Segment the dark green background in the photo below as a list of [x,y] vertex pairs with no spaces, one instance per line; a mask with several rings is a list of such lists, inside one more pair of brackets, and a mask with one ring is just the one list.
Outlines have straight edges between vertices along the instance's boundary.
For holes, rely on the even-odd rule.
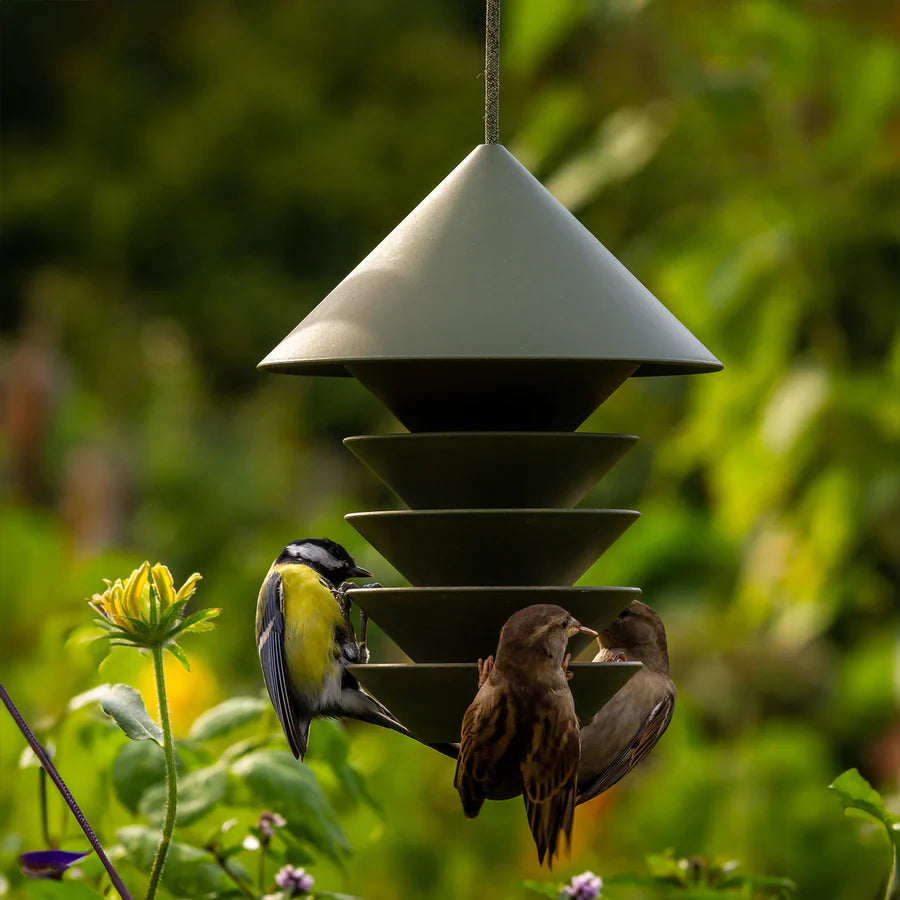
[[[896,9],[888,2],[650,0],[506,0],[503,16],[501,139],[727,366],[719,375],[631,381],[584,426],[588,430],[636,432],[643,439],[586,503],[639,508],[644,516],[581,583],[639,585],[667,622],[679,699],[675,720],[650,765],[576,815],[573,859],[559,873],[639,871],[644,853],[666,849],[739,859],[748,871],[794,877],[804,900],[872,897],[887,863],[886,843],[845,818],[825,786],[851,764],[890,794],[900,774],[897,659],[900,346],[898,339],[900,88]],[[345,512],[393,507],[394,501],[339,444],[345,435],[391,430],[396,423],[355,383],[259,374],[254,365],[482,138],[482,5],[448,0],[217,3],[7,2],[0,9],[3,30],[2,369],[2,504],[0,508],[0,654],[4,683],[37,725],[60,712],[71,695],[109,678],[132,680],[150,697],[146,664],[118,659],[101,676],[66,635],[90,619],[84,598],[144,558],[168,562],[178,581],[200,570],[199,605],[225,608],[214,634],[184,641],[196,664],[173,702],[183,724],[216,699],[261,689],[251,625],[258,582],[288,539],[325,534],[341,541],[386,584],[399,580],[341,519]],[[341,812],[356,853],[345,875],[326,863],[312,867],[322,885],[372,899],[525,896],[516,883],[538,873],[520,802],[494,805],[475,822],[463,821],[448,761],[396,735],[359,727],[351,751],[387,815],[347,807]],[[6,717],[0,717],[0,865],[11,877],[16,852],[39,844],[32,773],[13,769],[22,745]],[[91,772],[89,747],[60,747],[60,764],[93,820],[108,834],[129,819]]]

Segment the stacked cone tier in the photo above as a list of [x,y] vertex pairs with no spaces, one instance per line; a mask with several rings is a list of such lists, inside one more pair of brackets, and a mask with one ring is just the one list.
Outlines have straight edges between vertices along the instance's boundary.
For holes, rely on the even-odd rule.
[[[638,594],[637,588],[572,587],[588,568],[639,516],[633,511],[574,507],[636,440],[632,435],[588,434],[575,431],[629,377],[713,372],[722,364],[500,144],[478,146],[267,355],[259,368],[295,374],[354,377],[389,409],[410,434],[349,437],[345,443],[410,509],[351,514],[349,522],[409,580],[413,587],[355,591],[352,597],[415,662],[403,666],[356,666],[356,675],[424,741],[456,742],[463,714],[476,689],[476,659],[494,651],[500,626],[513,611],[533,603],[556,602],[595,630],[606,624]],[[638,663],[577,665],[571,687],[579,716],[590,716],[634,673]]]

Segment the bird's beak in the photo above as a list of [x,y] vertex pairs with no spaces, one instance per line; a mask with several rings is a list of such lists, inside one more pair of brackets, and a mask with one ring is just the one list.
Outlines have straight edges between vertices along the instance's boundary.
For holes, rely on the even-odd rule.
[[573,618],[568,626],[567,633],[569,637],[571,637],[579,633],[587,634],[594,637],[598,637],[598,632],[588,627],[583,625],[575,619]]
[[349,570],[348,575],[352,577],[358,577],[371,578],[373,573],[359,566],[355,566]]

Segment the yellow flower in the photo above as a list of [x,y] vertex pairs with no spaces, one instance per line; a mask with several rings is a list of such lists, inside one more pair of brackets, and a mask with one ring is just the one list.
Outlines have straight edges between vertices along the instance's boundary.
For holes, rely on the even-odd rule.
[[94,594],[90,605],[101,615],[121,628],[133,633],[137,633],[137,620],[141,619],[142,607],[149,574],[149,563],[144,562],[140,567],[134,570],[124,583],[119,578],[114,582],[105,579],[107,590],[101,594]]
[[95,621],[108,633],[112,644],[124,644],[147,648],[159,645],[167,648],[187,667],[187,661],[175,641],[182,633],[210,630],[213,626],[211,620],[221,611],[217,609],[202,610],[185,618],[184,610],[202,576],[194,572],[176,592],[170,569],[161,563],[152,566],[145,560],[126,580],[106,581],[107,589],[101,594],[94,594],[89,604],[103,617]]

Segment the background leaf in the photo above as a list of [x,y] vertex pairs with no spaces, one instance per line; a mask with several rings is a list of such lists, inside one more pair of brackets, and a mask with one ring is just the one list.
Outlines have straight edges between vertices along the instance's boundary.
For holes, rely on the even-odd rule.
[[[227,779],[225,770],[217,765],[193,771],[178,779],[178,801],[176,826],[187,826],[203,816],[224,799],[226,791]],[[151,787],[142,796],[140,803],[140,811],[152,825],[161,826],[164,817],[166,798],[166,785],[162,783]]]
[[262,717],[268,708],[268,703],[259,697],[242,696],[231,698],[203,713],[193,722],[188,735],[191,740],[204,741],[220,737]]
[[48,880],[36,880],[28,879],[23,885],[23,896],[29,900],[71,900],[95,900],[102,895],[80,882],[69,880],[58,881]]
[[[235,884],[219,867],[210,853],[183,843],[173,842],[170,847],[162,882],[163,887],[174,896],[194,900],[208,894],[231,894]],[[117,831],[116,836],[128,855],[129,861],[144,871],[149,871],[152,865],[160,835],[157,830],[140,826],[128,826]],[[231,858],[229,866],[242,877],[248,878],[247,870],[237,861]]]
[[162,731],[150,717],[139,692],[129,685],[123,684],[112,684],[98,697],[103,711],[113,718],[125,734],[131,739],[137,741],[151,740],[161,745],[162,741]]
[[860,774],[857,769],[850,769],[841,774],[829,787],[838,795],[844,810],[857,810],[865,813],[870,817],[883,824],[893,842],[900,842],[900,832],[895,827],[900,821],[899,817],[889,812],[881,796]]
[[342,858],[350,848],[337,816],[311,771],[290,754],[282,751],[260,750],[242,757],[231,765],[231,772],[242,781],[261,806],[281,814],[287,822],[286,829],[336,860]]
[[153,741],[134,741],[123,744],[112,765],[112,784],[117,797],[123,805],[133,813],[137,812],[141,798],[148,789],[157,785],[165,785],[165,761],[163,749]]

